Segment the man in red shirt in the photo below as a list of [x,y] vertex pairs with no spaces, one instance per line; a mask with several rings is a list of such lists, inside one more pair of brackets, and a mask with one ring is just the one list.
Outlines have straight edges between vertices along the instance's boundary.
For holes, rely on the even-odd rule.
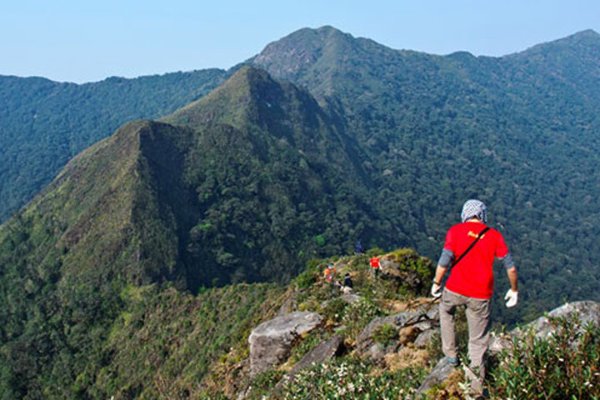
[[[469,334],[468,352],[470,361],[470,368],[466,370],[471,377],[471,386],[475,394],[481,394],[483,381],[485,375],[484,356],[488,346],[490,313],[490,303],[494,288],[493,269],[494,258],[500,259],[505,267],[511,287],[505,297],[507,307],[515,306],[518,300],[517,271],[501,233],[494,229],[486,226],[487,218],[487,210],[485,204],[478,200],[468,200],[463,207],[461,215],[462,222],[453,226],[448,230],[443,250],[437,268],[431,292],[434,297],[441,297],[440,316],[442,347],[446,362],[452,365],[458,365],[458,361],[455,340],[454,315],[456,307],[465,305]],[[450,267],[450,273],[443,291],[441,287],[443,278]]]
[[370,259],[370,263],[371,269],[373,272],[374,277],[377,278],[380,270],[380,258],[378,257],[373,257]]

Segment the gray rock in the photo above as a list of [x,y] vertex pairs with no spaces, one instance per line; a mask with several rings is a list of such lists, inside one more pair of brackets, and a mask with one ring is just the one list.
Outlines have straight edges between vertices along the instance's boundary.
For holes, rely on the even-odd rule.
[[512,347],[512,338],[521,338],[528,332],[533,329],[535,336],[542,339],[547,338],[554,333],[554,329],[548,318],[569,317],[577,315],[581,322],[582,327],[589,323],[597,325],[600,325],[600,303],[589,301],[580,301],[576,302],[568,303],[549,312],[547,316],[543,316],[520,328],[513,329],[510,333],[503,335],[492,335],[488,349],[491,354],[495,354]]
[[[406,311],[395,315],[395,324],[401,328],[412,325],[421,324],[422,330],[429,329],[439,326],[439,303],[429,303],[420,306],[416,310]],[[427,323],[430,327],[426,327],[422,323]]]
[[361,299],[361,296],[351,293],[347,293],[349,294],[344,294],[340,296],[342,300],[349,304],[352,304],[356,302]]
[[423,394],[428,390],[434,386],[440,384],[447,379],[450,374],[454,371],[455,367],[449,363],[448,364],[447,358],[442,358],[417,390],[415,398],[419,398],[419,396]]
[[503,351],[503,350],[511,348],[512,342],[509,335],[496,335],[492,332],[488,346],[488,353],[492,355],[497,354]]
[[406,265],[416,261],[428,263],[432,263],[431,262],[420,256],[414,251],[407,250],[400,254],[390,254],[380,257],[381,275],[387,278],[396,280],[405,286],[417,290],[422,289],[430,283],[428,282],[424,282],[422,276],[415,270],[411,268],[407,268]]
[[[375,344],[373,337],[374,332],[381,326],[385,324],[395,325],[399,331],[405,328],[411,327],[415,327],[415,339],[424,332],[435,330],[439,327],[439,312],[437,303],[428,303],[418,307],[414,310],[407,311],[386,317],[377,317],[370,322],[357,337],[356,348],[358,354],[369,358],[374,361],[380,360],[385,354],[396,350],[398,346],[392,346],[382,347],[382,351],[374,351],[373,345]],[[408,342],[414,339],[409,337]],[[427,340],[425,335],[422,340]]]
[[589,301],[580,301],[576,302],[568,303],[549,312],[547,317],[545,316],[541,317],[525,326],[528,328],[533,328],[538,338],[545,338],[553,333],[553,328],[548,317],[569,317],[577,315],[581,323],[582,327],[588,324],[600,325],[600,303]]
[[303,370],[309,368],[313,365],[323,363],[333,358],[338,352],[343,342],[343,336],[336,335],[331,338],[321,343],[302,358],[278,383],[275,388],[275,393],[280,393],[286,383],[295,380],[297,374]]
[[321,324],[322,318],[319,314],[311,312],[294,312],[273,319],[265,322],[256,327],[251,333],[249,337],[250,353],[250,376],[254,376],[283,363],[289,356],[291,348],[297,337],[314,329]]
[[387,353],[386,348],[383,344],[379,343],[373,343],[364,354],[366,356],[372,361],[378,363],[382,361]]
[[425,348],[431,341],[435,335],[436,334],[436,330],[427,330],[422,332],[417,336],[417,337],[414,342],[415,347],[420,348]]
[[288,377],[292,377],[302,370],[307,368],[313,365],[322,363],[334,357],[340,348],[340,347],[343,342],[343,336],[336,335],[328,340],[321,343],[307,354],[297,363],[293,367],[288,374]]
[[388,324],[394,326],[395,316],[389,316],[387,317],[377,317],[372,320],[361,332],[358,336],[356,340],[356,349],[358,354],[364,356],[369,356],[373,353],[370,350],[374,343],[373,337],[374,333],[379,327],[383,325]]

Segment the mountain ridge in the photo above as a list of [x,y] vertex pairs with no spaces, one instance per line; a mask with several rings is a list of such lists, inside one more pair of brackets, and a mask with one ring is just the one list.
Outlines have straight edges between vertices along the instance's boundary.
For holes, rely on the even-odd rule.
[[[374,194],[382,208],[380,214],[389,216],[397,233],[394,245],[414,247],[429,257],[436,257],[446,228],[456,221],[455,215],[466,198],[477,197],[486,202],[494,212],[494,223],[504,227],[506,237],[524,270],[523,278],[531,282],[542,282],[563,293],[566,276],[560,271],[564,262],[575,259],[583,268],[582,274],[590,279],[595,269],[591,247],[581,248],[579,239],[595,236],[589,225],[569,221],[595,221],[600,211],[588,202],[583,209],[581,199],[587,199],[598,185],[596,151],[600,151],[600,141],[595,133],[600,127],[595,111],[600,105],[597,77],[600,73],[598,52],[590,51],[600,44],[597,34],[587,31],[563,41],[555,41],[532,50],[505,57],[476,57],[462,53],[444,56],[398,51],[379,45],[373,51],[366,51],[367,42],[354,40],[354,46],[361,49],[326,59],[321,41],[311,55],[287,53],[298,45],[294,33],[265,47],[266,57],[257,56],[249,61],[282,79],[288,79],[310,91],[323,104],[339,102],[346,116],[349,134],[355,137],[367,156],[378,189]],[[586,277],[579,288],[569,287],[576,299],[592,290]],[[555,240],[565,244],[575,237],[580,238],[568,248],[557,250]],[[556,225],[563,214],[572,216],[568,222]],[[542,308],[553,308],[557,303],[548,300]],[[530,224],[523,223],[523,214],[531,216]],[[544,196],[536,189],[540,184],[546,188]],[[545,259],[545,268],[536,267],[540,259]],[[584,47],[570,45],[584,39]],[[550,249],[550,261],[542,249]],[[542,306],[537,296],[535,307]],[[572,168],[576,158],[579,167]],[[301,67],[289,70],[288,65]]]
[[[432,259],[440,252],[445,229],[457,221],[464,199],[478,197],[490,206],[490,224],[504,232],[522,277],[519,309],[506,311],[499,295],[494,301],[494,318],[509,323],[527,320],[563,301],[597,297],[596,237],[600,208],[594,201],[600,183],[597,168],[600,147],[594,77],[598,72],[591,56],[574,75],[570,69],[578,52],[546,54],[539,59],[496,59],[459,54],[445,57],[393,50],[325,28],[321,33],[336,42],[315,59],[299,52],[300,68],[288,70],[296,62],[272,52],[265,70],[238,65],[228,81],[210,94],[156,121],[138,120],[124,124],[111,136],[76,156],[50,186],[0,228],[0,337],[0,382],[8,397],[108,398],[117,392],[125,398],[136,398],[148,388],[148,397],[188,397],[202,392],[201,381],[211,373],[216,387],[225,370],[234,381],[248,357],[244,339],[258,320],[287,308],[320,309],[339,322],[345,306],[322,281],[322,264],[340,261],[369,294],[379,291],[395,298],[413,290],[426,291],[432,269],[431,262],[408,249],[386,254],[422,274],[418,280],[370,280],[366,255],[346,258],[359,238],[365,247],[411,247]],[[387,297],[382,305],[361,302],[352,311],[363,323],[391,304]],[[287,282],[306,267],[288,290],[269,284],[248,284],[240,282]],[[496,293],[504,293],[507,282],[499,277]],[[557,71],[545,69],[545,60],[554,60]],[[368,255],[387,253],[375,248]]]

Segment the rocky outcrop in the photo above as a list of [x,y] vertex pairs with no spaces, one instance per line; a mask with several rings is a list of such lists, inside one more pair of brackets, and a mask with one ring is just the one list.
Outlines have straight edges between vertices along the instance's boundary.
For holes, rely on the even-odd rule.
[[[546,338],[554,333],[554,327],[550,320],[551,318],[564,317],[578,317],[582,327],[588,324],[600,325],[600,303],[589,301],[581,301],[566,304],[553,310],[546,315],[537,319],[521,328],[516,328],[506,335],[498,335],[492,334],[489,349],[489,353],[497,353],[512,346],[512,339],[523,337],[528,331],[533,330],[536,337],[541,338]],[[422,384],[416,393],[417,397],[423,394],[429,389],[443,382],[453,371],[454,367],[448,363],[447,359],[443,357]],[[465,369],[466,374],[469,369]]]
[[568,318],[577,316],[580,321],[582,327],[588,324],[600,325],[600,303],[589,301],[579,301],[566,304],[551,311],[546,315],[535,320],[521,328],[517,328],[513,330],[507,335],[492,335],[489,347],[489,352],[493,354],[498,353],[512,346],[512,339],[521,337],[532,329],[537,338],[547,338],[554,332],[554,328],[550,320],[552,318]]
[[534,329],[537,337],[542,338],[547,337],[553,333],[553,328],[549,318],[572,317],[576,316],[580,321],[582,327],[588,324],[600,325],[600,303],[589,301],[580,301],[576,302],[568,303],[549,312],[546,316],[541,317],[525,326]]
[[448,358],[442,358],[423,382],[416,392],[416,398],[423,394],[428,390],[435,386],[440,384],[448,378],[450,374],[454,371],[456,367],[448,362]]
[[288,359],[292,347],[295,341],[298,337],[311,331],[321,324],[322,318],[319,314],[312,312],[293,312],[273,319],[265,322],[256,327],[251,333],[249,338],[250,352],[250,375],[253,376],[279,365]]
[[320,364],[333,358],[338,352],[343,342],[343,336],[336,335],[331,338],[319,344],[319,345],[309,352],[297,363],[294,366],[287,375],[288,378],[292,377],[302,370],[307,368],[315,364]]
[[[356,350],[359,355],[366,357],[374,361],[381,361],[386,354],[397,351],[399,347],[413,342],[420,347],[424,347],[431,338],[436,330],[439,326],[439,312],[437,303],[430,302],[422,305],[413,310],[411,310],[385,317],[379,317],[372,320],[363,330],[358,336],[356,342]],[[385,324],[394,326],[398,331],[399,340],[388,346],[384,346],[374,340],[374,336],[377,330]]]
[[403,249],[398,251],[385,255],[380,258],[380,270],[382,277],[394,279],[404,286],[412,289],[417,293],[419,293],[429,286],[431,276],[424,272],[433,270],[431,261],[424,257],[419,256],[414,250],[408,249]]

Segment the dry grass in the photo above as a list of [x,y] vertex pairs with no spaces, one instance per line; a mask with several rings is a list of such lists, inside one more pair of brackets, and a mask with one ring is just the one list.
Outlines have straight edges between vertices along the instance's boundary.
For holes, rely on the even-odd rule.
[[386,355],[385,360],[386,367],[392,372],[394,372],[408,368],[425,367],[428,365],[430,359],[429,354],[426,350],[417,349],[412,346],[406,346],[401,348],[398,352]]

